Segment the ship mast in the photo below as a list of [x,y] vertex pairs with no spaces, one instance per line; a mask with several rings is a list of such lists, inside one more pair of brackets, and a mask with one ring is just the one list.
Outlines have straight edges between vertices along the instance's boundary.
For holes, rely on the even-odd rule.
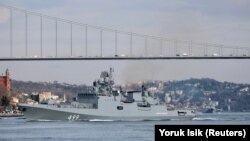
[[109,93],[112,94],[112,86],[114,85],[113,74],[112,74],[114,71],[114,69],[110,67],[109,76],[108,87],[109,85]]

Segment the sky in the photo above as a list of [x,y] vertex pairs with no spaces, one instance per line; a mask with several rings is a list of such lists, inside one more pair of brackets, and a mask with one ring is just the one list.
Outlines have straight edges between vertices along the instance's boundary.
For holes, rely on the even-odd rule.
[[[250,47],[250,2],[247,0],[212,0],[208,1],[194,0],[101,0],[34,0],[0,0],[0,3],[27,9],[48,15],[80,22],[92,25],[102,26],[110,28],[139,33],[160,36],[175,39],[214,43],[236,46]],[[115,79],[119,84],[123,84],[127,82],[134,82],[148,80],[179,80],[193,78],[212,78],[221,81],[227,81],[239,83],[250,83],[250,60],[156,60],[152,61],[79,61],[25,62],[0,62],[0,72],[3,74],[6,68],[10,69],[12,79],[27,81],[54,81],[78,84],[92,84],[92,81],[98,78],[101,71],[110,69],[108,67],[113,67],[115,71]],[[13,45],[15,49],[14,54],[22,56],[24,48],[24,33],[22,17],[18,12],[14,15],[19,18],[14,19],[14,41]],[[9,13],[6,9],[0,7],[0,27],[1,55],[9,54],[7,50],[9,33],[8,31]],[[31,55],[39,50],[37,46],[37,41],[39,34],[35,29],[40,26],[37,18],[30,16],[28,21],[32,21],[29,26],[28,37],[35,40],[29,41],[29,46],[34,46]],[[60,22],[59,29],[65,29],[60,31],[60,43],[59,45],[62,49],[61,54],[65,54],[69,41],[65,40],[69,33],[68,26]],[[83,43],[79,36],[82,34],[79,27],[74,27],[74,46]],[[52,29],[50,21],[44,21],[48,32],[43,32],[48,41],[52,38],[50,29]],[[47,55],[51,55],[53,44],[49,41],[43,46],[47,46]],[[97,44],[93,38],[92,44],[93,48]],[[113,51],[113,48],[107,47],[107,51]],[[124,43],[126,38],[119,37]],[[110,46],[109,41],[106,46]]]

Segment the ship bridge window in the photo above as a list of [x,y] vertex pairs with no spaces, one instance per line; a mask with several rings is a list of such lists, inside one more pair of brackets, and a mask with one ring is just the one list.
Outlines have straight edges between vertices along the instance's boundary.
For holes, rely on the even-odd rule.
[[117,106],[117,110],[123,110],[123,106]]

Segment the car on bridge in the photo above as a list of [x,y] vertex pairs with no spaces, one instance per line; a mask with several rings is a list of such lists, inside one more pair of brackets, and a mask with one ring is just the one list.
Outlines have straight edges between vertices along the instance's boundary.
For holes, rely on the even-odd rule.
[[217,53],[213,53],[212,56],[216,57],[217,56],[221,56]]

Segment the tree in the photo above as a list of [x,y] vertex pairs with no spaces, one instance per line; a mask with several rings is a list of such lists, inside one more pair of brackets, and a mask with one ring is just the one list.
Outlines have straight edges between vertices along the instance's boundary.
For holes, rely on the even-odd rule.
[[10,102],[10,97],[7,91],[4,87],[0,87],[0,105],[6,107],[4,106],[8,106]]
[[4,96],[2,96],[1,101],[1,106],[4,106],[5,107],[9,105],[10,103],[10,97],[6,95]]

